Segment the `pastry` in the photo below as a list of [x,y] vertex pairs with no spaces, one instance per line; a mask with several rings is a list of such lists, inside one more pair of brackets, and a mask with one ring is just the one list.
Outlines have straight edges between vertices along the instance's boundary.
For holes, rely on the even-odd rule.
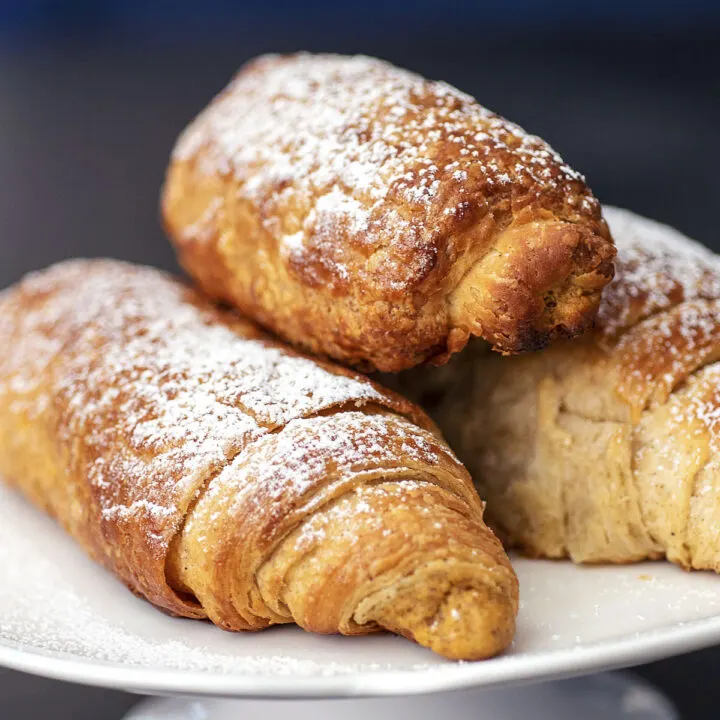
[[395,372],[429,360],[441,365],[473,336],[482,337],[504,354],[539,349],[556,338],[575,336],[591,325],[602,289],[612,277],[614,249],[598,203],[580,176],[544,142],[480,106],[474,99],[443,83],[430,81],[372,58],[303,54],[261,57],[243,68],[223,92],[185,130],[174,149],[162,197],[163,220],[184,267],[209,295],[227,302],[292,344],[361,368]]
[[603,296],[596,329],[579,340],[561,343],[540,353],[516,358],[496,358],[482,348],[460,355],[443,378],[404,378],[404,387],[425,400],[454,448],[471,471],[492,515],[492,521],[508,541],[531,555],[556,558],[569,557],[580,563],[622,563],[664,557],[687,568],[720,570],[720,304],[720,258],[671,229],[617,209],[605,209],[618,249],[617,276]]
[[0,475],[58,522],[96,560],[106,566],[135,593],[174,615],[209,619],[226,630],[255,630],[292,621],[309,631],[355,635],[388,628],[450,658],[479,659],[501,652],[512,639],[518,603],[517,581],[502,547],[483,521],[483,507],[469,477],[427,417],[414,405],[353,372],[305,357],[271,340],[247,321],[218,310],[196,292],[156,270],[110,261],[72,261],[31,276],[0,297]]

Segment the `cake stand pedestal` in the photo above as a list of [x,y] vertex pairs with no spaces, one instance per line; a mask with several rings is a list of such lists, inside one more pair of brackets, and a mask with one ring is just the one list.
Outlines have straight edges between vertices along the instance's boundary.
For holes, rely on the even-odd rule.
[[679,720],[679,716],[667,699],[656,690],[630,673],[604,673],[575,679],[496,689],[481,689],[412,696],[361,699],[277,700],[195,698],[153,698],[142,701],[124,720],[257,720],[338,720],[419,720],[445,718],[456,720],[584,720]]

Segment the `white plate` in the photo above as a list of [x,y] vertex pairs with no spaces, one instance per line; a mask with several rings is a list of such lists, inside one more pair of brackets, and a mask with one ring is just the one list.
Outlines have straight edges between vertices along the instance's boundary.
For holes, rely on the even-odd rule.
[[202,622],[167,617],[129,593],[111,575],[94,565],[58,527],[10,491],[0,486],[0,664],[60,679],[150,693],[270,697],[326,697],[407,694],[476,686],[499,685],[571,675],[637,663],[720,643],[720,577],[708,574],[688,574],[666,563],[611,568],[578,568],[566,563],[516,560],[521,583],[522,603],[516,642],[502,658],[478,663],[449,663],[403,639],[389,636],[354,638],[312,636],[289,626],[254,634],[230,634]]

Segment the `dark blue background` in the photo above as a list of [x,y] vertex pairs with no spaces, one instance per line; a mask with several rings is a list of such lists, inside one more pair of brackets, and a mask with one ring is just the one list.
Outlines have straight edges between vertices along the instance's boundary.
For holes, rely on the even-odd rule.
[[231,31],[236,24],[250,24],[257,28],[276,26],[278,21],[293,26],[314,26],[319,30],[336,29],[344,24],[351,24],[355,32],[393,33],[398,29],[391,24],[399,23],[406,29],[414,29],[430,23],[435,30],[445,32],[465,24],[474,24],[479,30],[490,27],[516,30],[520,27],[573,29],[603,25],[610,27],[622,26],[645,32],[662,28],[675,30],[720,22],[720,4],[711,0],[686,0],[679,2],[644,0],[491,0],[450,0],[444,3],[433,0],[367,0],[359,2],[277,0],[273,2],[218,0],[171,1],[109,0],[4,0],[0,4],[0,24],[17,38],[27,38],[38,32],[96,30],[128,33],[134,36],[142,33],[169,36],[201,31],[214,33]]

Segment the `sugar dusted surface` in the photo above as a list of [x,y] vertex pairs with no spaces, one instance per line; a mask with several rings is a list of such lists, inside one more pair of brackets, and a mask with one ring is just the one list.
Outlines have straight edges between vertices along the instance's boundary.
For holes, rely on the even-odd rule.
[[615,279],[605,290],[599,311],[598,325],[605,334],[612,335],[624,330],[633,320],[635,313],[644,317],[653,315],[681,302],[701,298],[720,299],[720,259],[708,249],[668,226],[638,216],[630,212],[606,206],[604,213],[618,248]]
[[[589,652],[606,643],[622,639],[637,643],[657,633],[672,631],[680,638],[701,621],[707,624],[706,642],[720,639],[720,624],[711,619],[720,613],[720,586],[715,575],[685,572],[663,563],[614,568],[578,568],[569,564],[514,559],[523,588],[518,635],[510,652],[500,659],[474,664],[451,664],[402,639],[389,636],[346,638],[313,636],[288,626],[256,634],[229,634],[205,623],[166,617],[125,591],[111,575],[96,567],[58,527],[9,490],[0,485],[0,655],[10,647],[80,662],[94,668],[103,663],[126,669],[200,673],[203,677],[223,676],[240,681],[244,677],[276,680],[279,687],[293,678],[348,677],[348,684],[360,674],[381,677],[387,672],[400,671],[417,675],[420,685],[429,673],[473,673],[477,683],[512,679],[518,664],[534,659],[541,665],[552,661],[554,654],[565,649],[574,651],[565,669],[569,671]],[[203,692],[202,677],[187,686],[188,691]],[[625,656],[622,649],[612,656],[620,664]]]
[[[694,381],[696,375],[718,372],[713,365],[717,354],[715,349],[720,341],[720,257],[672,228],[615,208],[606,208],[605,213],[618,249],[616,278],[605,291],[599,312],[598,325],[603,336],[617,339],[617,348],[624,375],[617,389],[623,395],[631,399],[635,391],[650,387],[665,389],[658,397],[664,402],[668,394]],[[720,399],[716,392],[694,393],[671,405],[674,421],[681,424],[697,420],[708,430],[715,450],[720,448],[717,409]],[[709,362],[712,367],[703,370]]]
[[[386,396],[364,379],[331,372],[315,362],[262,340],[250,326],[240,325],[237,333],[221,323],[212,311],[189,302],[187,288],[156,271],[116,263],[76,261],[26,279],[24,291],[38,297],[50,292],[51,302],[40,302],[22,314],[20,329],[8,318],[0,318],[0,342],[15,349],[0,357],[1,397],[12,390],[15,411],[34,416],[60,398],[70,407],[58,432],[61,438],[84,437],[88,448],[98,448],[97,457],[86,470],[106,521],[126,521],[143,515],[158,532],[149,538],[161,552],[169,540],[179,508],[200,481],[219,470],[248,445],[281,426],[337,406],[360,407],[368,403],[388,404]],[[37,383],[42,371],[62,356],[62,371],[52,382]],[[355,447],[356,454],[371,451],[374,440],[365,434]],[[112,480],[118,477],[131,478],[120,484]]]
[[[246,67],[182,135],[173,153],[176,161],[190,160],[202,174],[234,177],[238,195],[262,209],[263,226],[277,239],[279,253],[292,268],[314,268],[326,282],[344,285],[356,250],[366,260],[392,236],[397,251],[413,246],[421,250],[413,267],[396,267],[403,261],[387,257],[387,282],[400,292],[414,275],[424,276],[436,264],[431,251],[433,240],[453,218],[469,217],[470,212],[483,214],[503,199],[524,208],[532,198],[544,197],[565,215],[593,217],[598,213],[598,202],[586,190],[582,176],[567,165],[545,142],[482,107],[473,98],[442,82],[432,82],[373,58],[302,54],[293,57],[265,56]],[[215,235],[201,231],[207,222],[184,230],[195,242],[213,241]]]
[[[483,172],[489,185],[510,185],[508,170],[528,177],[538,184],[556,188],[563,183],[582,179],[545,142],[480,106],[471,97],[442,82],[432,82],[367,56],[299,55],[290,62],[269,55],[255,62],[255,69],[271,68],[269,72],[244,72],[223,92],[206,122],[191,124],[175,151],[176,159],[189,158],[202,149],[206,171],[250,175],[242,191],[259,200],[281,180],[305,192],[328,189],[317,205],[318,212],[329,210],[343,215],[359,230],[366,228],[368,217],[362,209],[368,198],[381,201],[395,184],[406,202],[429,205],[438,194],[441,179],[462,185],[470,172]],[[432,149],[441,138],[457,144],[457,157],[440,169],[432,161]],[[506,168],[493,159],[483,160],[495,150],[513,152],[516,167]],[[475,130],[468,131],[468,116],[475,119]],[[211,138],[218,144],[214,150],[206,146]]]
[[[257,452],[244,454],[237,459],[245,464],[245,469],[263,488],[263,497],[271,502],[290,492],[301,494],[305,490],[304,483],[311,487],[329,466],[342,468],[349,473],[372,466],[390,469],[398,467],[398,459],[403,457],[402,468],[412,461],[425,465],[436,466],[442,461],[438,449],[429,442],[427,432],[391,415],[370,415],[360,412],[346,411],[340,414],[319,418],[302,418],[291,421],[284,427],[283,432],[268,437],[265,447],[271,444],[272,452],[265,455],[262,441],[257,444]],[[224,483],[222,473],[207,491],[214,492]],[[234,469],[231,464],[225,471],[229,480],[233,482]]]

